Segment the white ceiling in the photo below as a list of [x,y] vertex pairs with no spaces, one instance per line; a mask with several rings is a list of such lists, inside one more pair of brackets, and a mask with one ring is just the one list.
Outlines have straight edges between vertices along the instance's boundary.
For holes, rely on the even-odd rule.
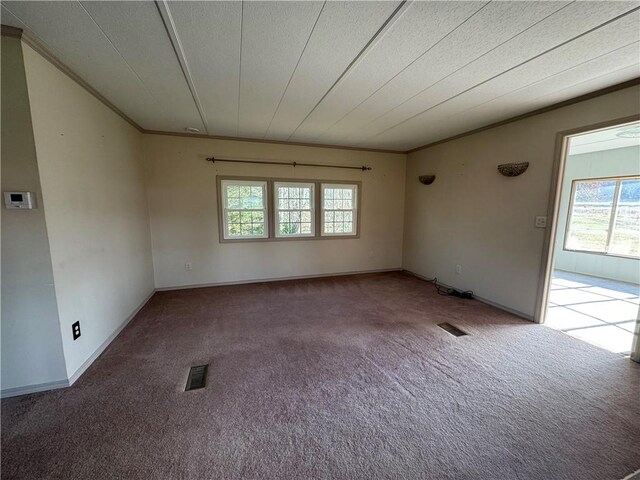
[[[574,136],[570,138],[569,149],[569,155],[575,155],[593,152],[609,150],[626,147],[640,147],[640,122],[629,124]],[[640,168],[640,154],[638,157],[638,164]]]
[[1,23],[27,29],[59,59],[144,129],[180,132],[192,126],[207,134],[399,150],[407,150],[640,76],[640,0],[634,1],[414,1],[243,2],[1,1]]

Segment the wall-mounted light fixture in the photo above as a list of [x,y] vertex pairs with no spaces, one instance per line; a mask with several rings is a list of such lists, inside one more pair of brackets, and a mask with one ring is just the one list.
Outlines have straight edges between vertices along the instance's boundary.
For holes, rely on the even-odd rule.
[[435,175],[421,175],[420,177],[419,175],[419,180],[422,184],[427,185],[429,185],[433,183],[436,177]]
[[529,162],[523,162],[519,163],[510,163],[498,165],[497,169],[498,169],[499,173],[504,176],[511,177],[519,176],[527,170],[529,166]]

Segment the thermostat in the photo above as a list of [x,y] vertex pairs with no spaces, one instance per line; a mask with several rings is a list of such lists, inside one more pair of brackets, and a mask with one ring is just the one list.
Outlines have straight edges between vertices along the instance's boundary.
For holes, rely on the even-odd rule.
[[33,209],[33,196],[32,192],[4,192],[5,205],[7,209]]

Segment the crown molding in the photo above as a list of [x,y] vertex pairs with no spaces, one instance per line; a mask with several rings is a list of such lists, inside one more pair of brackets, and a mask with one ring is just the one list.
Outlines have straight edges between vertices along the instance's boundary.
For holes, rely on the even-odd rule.
[[14,38],[21,39],[22,35],[23,35],[23,31],[21,28],[10,26],[4,25],[0,25],[0,32],[1,36],[13,37]]
[[634,86],[640,85],[640,76],[639,77],[576,97],[544,107],[478,128],[459,134],[429,143],[403,152],[409,154],[441,144],[455,140],[514,122],[561,108],[624,89]]
[[105,105],[135,128],[142,133],[143,129],[135,122],[106,98],[102,95],[80,76],[68,67],[39,40],[32,33],[16,27],[1,25],[0,32],[2,36],[7,36],[19,39],[30,47],[75,82],[86,90]]
[[172,136],[219,140],[245,142],[283,145],[335,149],[358,151],[392,154],[406,154],[406,151],[396,150],[377,149],[371,148],[337,145],[286,141],[254,138],[227,136],[222,136],[176,132],[149,130],[143,130],[142,134]]
[[640,77],[544,107],[481,127],[407,150],[380,149],[339,145],[299,142],[241,137],[194,134],[179,132],[148,130],[141,127],[68,67],[31,33],[19,28],[0,24],[0,35],[20,39],[28,45],[126,121],[143,134],[185,137],[220,140],[311,147],[393,154],[408,154],[498,127],[594,98],[634,86],[640,85]]
[[96,90],[87,82],[68,67],[39,40],[31,33],[22,29],[10,26],[1,25],[1,35],[20,39],[69,77],[143,134],[173,136],[210,139],[231,141],[261,143],[336,149],[381,153],[404,154],[405,151],[366,148],[336,145],[317,144],[253,138],[196,134],[178,132],[147,130],[141,127]]

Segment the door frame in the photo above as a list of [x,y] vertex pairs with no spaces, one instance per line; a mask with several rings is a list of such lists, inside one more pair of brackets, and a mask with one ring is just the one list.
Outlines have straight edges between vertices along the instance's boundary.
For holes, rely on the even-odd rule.
[[[534,322],[539,323],[544,323],[548,304],[548,297],[551,280],[555,254],[555,243],[557,236],[557,226],[560,213],[560,201],[562,197],[562,181],[564,177],[569,138],[581,134],[602,130],[616,126],[620,126],[640,121],[640,114],[634,115],[583,126],[558,132],[556,135],[554,161],[553,163],[547,215],[547,228],[545,232],[538,285]],[[640,320],[636,325],[636,332],[632,349],[631,358],[636,361],[640,361]]]

